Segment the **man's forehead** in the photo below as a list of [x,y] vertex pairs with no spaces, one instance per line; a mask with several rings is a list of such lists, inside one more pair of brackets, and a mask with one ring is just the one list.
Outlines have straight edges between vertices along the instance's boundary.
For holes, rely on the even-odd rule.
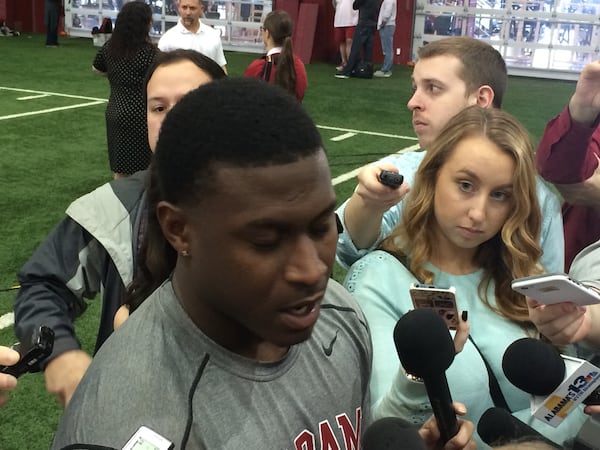
[[186,6],[198,6],[202,5],[201,0],[179,0],[178,5],[181,6],[185,5]]
[[413,70],[412,79],[415,80],[420,80],[424,79],[429,80],[438,80],[442,81],[448,79],[452,79],[459,78],[459,72],[462,67],[462,63],[459,58],[453,55],[438,55],[421,59],[416,62]]

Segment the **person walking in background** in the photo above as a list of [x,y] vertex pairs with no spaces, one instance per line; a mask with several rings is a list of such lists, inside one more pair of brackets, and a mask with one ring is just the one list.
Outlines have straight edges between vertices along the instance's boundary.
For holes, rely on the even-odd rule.
[[336,68],[340,73],[347,64],[352,44],[352,39],[358,20],[358,11],[352,8],[353,0],[333,0],[333,6],[335,10],[334,21],[334,38],[339,47],[341,62]]
[[[370,66],[372,61],[373,43],[374,36],[376,29],[379,6],[379,0],[354,0],[352,8],[359,11],[358,22],[353,35],[352,44],[347,64],[341,72],[335,75],[336,78],[348,78],[354,75],[357,68],[360,62]],[[361,50],[362,52],[362,61],[361,58]]]
[[261,29],[262,37],[266,50],[266,55],[252,62],[244,72],[244,76],[260,78],[268,82],[279,86],[302,101],[307,85],[307,77],[305,68],[301,59],[293,53],[292,41],[293,21],[289,14],[283,10],[274,10],[267,15]]
[[45,0],[44,21],[46,28],[46,47],[59,47],[58,38],[58,31],[60,19],[61,7],[61,0]]
[[157,49],[150,41],[149,32],[152,25],[152,11],[150,6],[141,2],[131,2],[124,5],[118,15],[111,39],[102,46],[94,59],[92,69],[101,75],[107,76],[110,86],[110,95],[105,114],[109,161],[110,168],[114,178],[124,177],[147,168],[152,154],[148,142],[145,115],[144,85],[145,75],[155,56]]
[[379,32],[384,59],[382,67],[374,73],[374,77],[391,77],[392,73],[393,59],[393,41],[395,30],[397,4],[396,0],[383,0],[379,14],[377,27]]
[[220,32],[207,24],[203,24],[200,20],[204,12],[204,4],[199,0],[177,0],[177,10],[180,18],[176,25],[165,32],[158,42],[158,48],[162,51],[171,51],[177,49],[189,49],[197,51],[212,59],[218,63],[227,74],[226,65],[226,60],[223,51]]

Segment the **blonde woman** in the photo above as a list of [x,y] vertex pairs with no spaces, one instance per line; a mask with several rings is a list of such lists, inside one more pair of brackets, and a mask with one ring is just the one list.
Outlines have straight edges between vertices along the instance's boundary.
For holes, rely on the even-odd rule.
[[[345,284],[362,306],[372,332],[374,352],[371,396],[379,414],[400,416],[417,423],[423,422],[432,411],[423,385],[408,378],[400,368],[392,336],[393,329],[398,319],[413,307],[409,295],[409,285],[418,281],[442,287],[455,286],[459,311],[468,311],[470,338],[447,371],[448,381],[452,396],[464,402],[469,412],[467,418],[476,423],[487,409],[504,401],[513,414],[559,444],[576,433],[585,419],[581,411],[574,411],[558,430],[531,418],[528,395],[511,385],[503,374],[501,363],[504,350],[516,339],[536,334],[536,330],[529,320],[525,298],[510,289],[511,279],[540,272],[538,238],[540,231],[541,215],[536,193],[534,149],[528,133],[513,117],[499,109],[484,109],[474,105],[453,118],[430,146],[419,168],[400,223],[377,251],[372,252],[355,263],[348,273]],[[501,393],[494,396],[489,382],[495,379]],[[392,395],[387,395],[393,382],[396,387]],[[476,435],[480,448],[487,448]]]

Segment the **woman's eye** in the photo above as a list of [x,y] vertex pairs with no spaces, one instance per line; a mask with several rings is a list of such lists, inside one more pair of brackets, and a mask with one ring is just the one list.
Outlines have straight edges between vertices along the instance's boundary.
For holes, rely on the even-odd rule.
[[471,192],[473,189],[473,187],[471,183],[470,182],[462,181],[458,183],[460,189],[465,192]]
[[497,191],[492,193],[492,198],[499,201],[505,201],[510,198],[510,193],[502,191]]

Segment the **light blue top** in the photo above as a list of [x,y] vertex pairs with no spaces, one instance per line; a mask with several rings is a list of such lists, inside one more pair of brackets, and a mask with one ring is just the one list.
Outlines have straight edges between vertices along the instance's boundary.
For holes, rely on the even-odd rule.
[[[541,178],[537,176],[537,189],[542,218],[542,225],[539,243],[543,251],[541,260],[546,272],[564,272],[564,241],[563,226],[560,203],[556,195]],[[337,261],[346,269],[361,257],[378,247],[382,239],[391,233],[395,226],[400,222],[403,202],[398,203],[384,214],[379,237],[371,247],[364,249],[357,249],[346,229],[344,221],[344,210],[348,200],[337,209],[337,214],[344,224],[344,232],[339,235],[337,249]],[[417,170],[425,155],[425,151],[419,151],[396,155],[385,158],[381,161],[395,165],[404,177],[405,182],[412,186]]]
[[[399,318],[413,308],[409,293],[409,285],[418,281],[395,257],[386,252],[378,250],[370,253],[354,264],[348,272],[344,285],[351,292],[362,307],[371,331],[373,347],[373,364],[370,388],[374,419],[386,416],[398,416],[420,425],[433,413],[423,384],[408,380],[401,368],[393,340],[393,330]],[[458,311],[468,311],[471,336],[485,357],[494,372],[506,401],[514,415],[557,443],[575,436],[586,418],[581,407],[571,413],[559,427],[553,428],[530,416],[530,396],[513,386],[504,375],[501,364],[505,349],[515,340],[527,336],[524,330],[515,323],[498,315],[485,305],[477,294],[482,272],[478,271],[467,275],[449,275],[429,265],[428,269],[434,272],[434,285],[441,287],[455,286]],[[467,418],[476,424],[483,413],[489,408],[494,406],[490,395],[487,370],[481,357],[471,342],[467,341],[463,351],[459,353],[446,373],[452,398],[465,404],[468,410]],[[478,448],[489,448],[477,436]],[[492,302],[494,289],[492,285],[487,296]]]

